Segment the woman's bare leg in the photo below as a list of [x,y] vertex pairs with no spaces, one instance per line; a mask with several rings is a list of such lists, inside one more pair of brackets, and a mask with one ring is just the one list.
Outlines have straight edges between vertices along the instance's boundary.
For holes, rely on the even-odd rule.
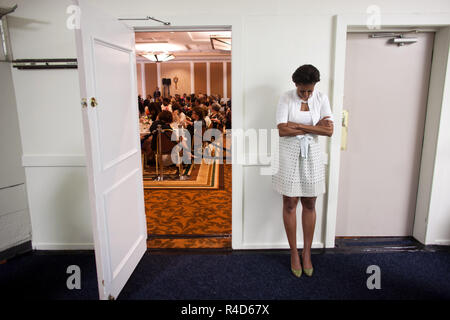
[[302,209],[302,226],[303,230],[304,244],[302,254],[303,264],[306,269],[312,268],[311,255],[311,249],[314,233],[316,217],[316,212],[315,207],[316,197],[301,197]]
[[283,219],[286,232],[290,248],[291,258],[291,267],[295,269],[300,269],[301,265],[298,253],[297,246],[296,235],[297,231],[296,222],[296,210],[299,199],[299,197],[290,197],[283,195]]

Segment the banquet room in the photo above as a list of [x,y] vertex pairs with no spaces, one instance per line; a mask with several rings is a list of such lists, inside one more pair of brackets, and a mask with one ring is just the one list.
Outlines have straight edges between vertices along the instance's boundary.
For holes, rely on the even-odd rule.
[[231,131],[232,92],[231,87],[231,31],[194,32],[184,31],[182,32],[135,32],[136,67],[142,166],[148,237],[147,244],[149,248],[231,248],[231,165],[227,160],[231,155],[231,144],[226,133]]

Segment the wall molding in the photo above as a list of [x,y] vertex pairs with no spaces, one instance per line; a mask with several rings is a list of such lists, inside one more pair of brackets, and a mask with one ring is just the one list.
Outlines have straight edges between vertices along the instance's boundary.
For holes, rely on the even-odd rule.
[[36,242],[32,242],[32,246],[33,250],[94,250],[94,244],[92,243],[54,243]]
[[74,155],[62,155],[54,154],[56,155],[34,154],[27,155],[22,155],[22,163],[23,167],[86,167],[86,160],[85,155],[76,154]]
[[[240,247],[233,247],[233,250],[240,249],[283,249],[290,250],[289,245],[287,241],[286,242],[268,243],[245,243],[245,240]],[[312,244],[312,248],[314,249],[319,248],[321,249],[325,247],[325,243],[323,242],[313,242]],[[303,247],[303,242],[298,242],[297,245],[298,249]]]
[[435,240],[435,243],[438,245],[442,245],[449,246],[450,244],[450,240]]

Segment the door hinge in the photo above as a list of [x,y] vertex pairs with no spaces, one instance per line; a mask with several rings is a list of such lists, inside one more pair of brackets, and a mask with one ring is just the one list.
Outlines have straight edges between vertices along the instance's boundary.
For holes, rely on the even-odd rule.
[[87,99],[86,98],[82,98],[81,103],[82,108],[86,108],[87,106]]

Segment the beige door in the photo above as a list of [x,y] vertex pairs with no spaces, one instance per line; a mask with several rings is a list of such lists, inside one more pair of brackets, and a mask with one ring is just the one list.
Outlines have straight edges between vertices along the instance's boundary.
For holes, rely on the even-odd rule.
[[336,231],[336,236],[412,236],[425,118],[434,33],[421,33],[413,36],[419,38],[416,43],[400,46],[388,43],[388,38],[369,38],[367,33],[349,33],[347,37],[346,64],[344,90],[344,110],[348,110],[348,125],[347,148],[341,152],[338,209]]

